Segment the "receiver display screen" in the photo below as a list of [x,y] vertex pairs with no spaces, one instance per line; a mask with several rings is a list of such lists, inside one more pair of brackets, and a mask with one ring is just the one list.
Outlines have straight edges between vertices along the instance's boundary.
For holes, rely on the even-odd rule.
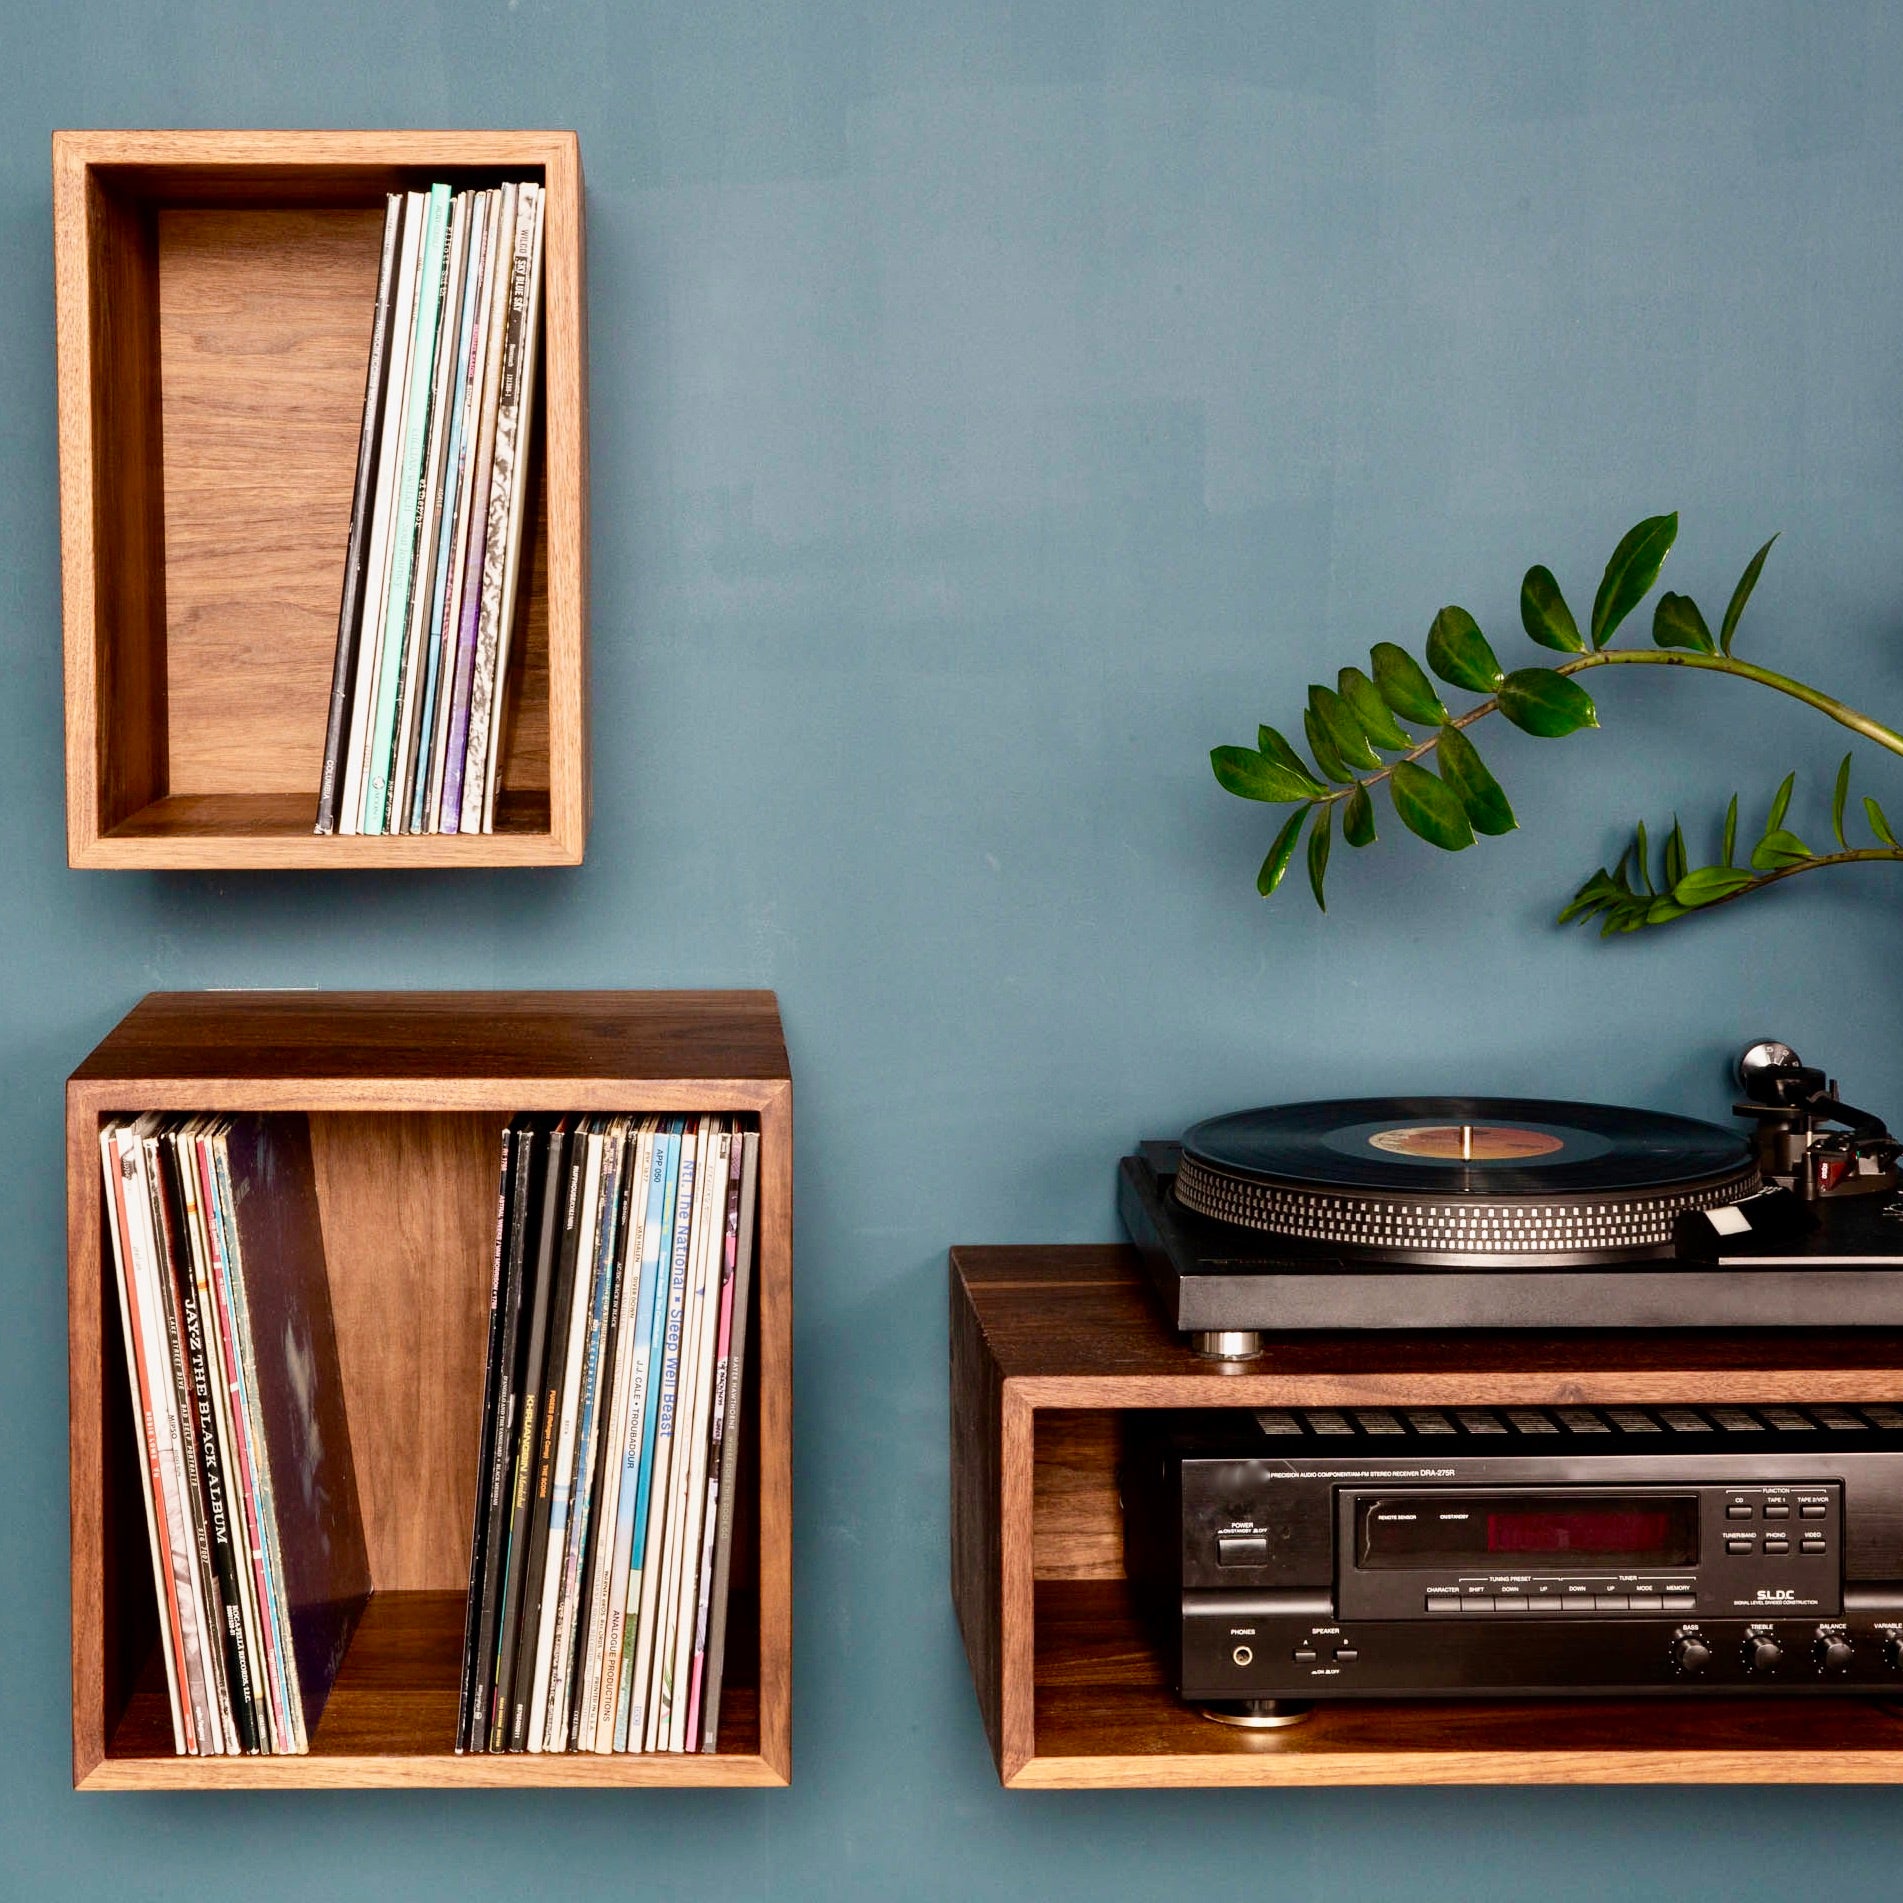
[[1660,1492],[1439,1494],[1425,1491],[1358,1502],[1360,1565],[1374,1569],[1432,1569],[1483,1563],[1519,1570],[1570,1570],[1582,1564],[1605,1567],[1674,1567],[1695,1564],[1698,1554],[1698,1504],[1696,1496]]

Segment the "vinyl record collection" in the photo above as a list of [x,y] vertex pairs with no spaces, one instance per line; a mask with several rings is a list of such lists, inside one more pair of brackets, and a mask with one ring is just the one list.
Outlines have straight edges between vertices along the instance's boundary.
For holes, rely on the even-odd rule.
[[522,561],[541,306],[545,195],[541,185],[527,181],[453,193],[448,184],[388,196],[315,830],[318,834],[470,833],[494,831],[504,692]]
[[308,1126],[302,1116],[145,1116],[102,1126],[100,1145],[126,1367],[142,1457],[139,1463],[175,1748],[192,1755],[304,1754],[371,1586],[324,1262]]
[[742,1117],[518,1116],[504,1132],[486,1382],[457,1742],[459,1751],[710,1751],[717,1748],[758,1167],[758,1130]]

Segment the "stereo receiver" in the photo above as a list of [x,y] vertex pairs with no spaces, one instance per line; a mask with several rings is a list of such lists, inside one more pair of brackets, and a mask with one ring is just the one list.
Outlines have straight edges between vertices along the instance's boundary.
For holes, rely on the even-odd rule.
[[1265,1410],[1131,1416],[1122,1474],[1127,1573],[1183,1698],[1244,1721],[1334,1698],[1860,1692],[1903,1697],[1903,1407],[1868,1405]]

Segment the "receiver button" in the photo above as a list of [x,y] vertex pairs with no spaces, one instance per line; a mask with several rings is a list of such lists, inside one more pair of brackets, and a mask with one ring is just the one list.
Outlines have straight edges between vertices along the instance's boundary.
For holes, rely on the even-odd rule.
[[1266,1564],[1268,1560],[1268,1542],[1265,1536],[1219,1536],[1217,1543],[1219,1564],[1226,1567],[1257,1566]]
[[1725,1518],[1732,1520],[1748,1520],[1754,1517],[1752,1506],[1745,1504],[1727,1504],[1725,1511]]
[[1495,1602],[1492,1596],[1466,1595],[1459,1602],[1461,1611],[1468,1614],[1491,1613],[1495,1608]]
[[1800,1541],[1800,1552],[1806,1554],[1823,1554],[1826,1549],[1826,1540],[1820,1535],[1805,1535]]
[[1294,1649],[1292,1656],[1294,1662],[1302,1664],[1308,1664],[1316,1662],[1319,1653],[1311,1646],[1301,1646]]
[[1790,1517],[1791,1510],[1789,1502],[1773,1501],[1765,1504],[1763,1511],[1764,1517],[1768,1519],[1786,1519]]
[[1595,1595],[1594,1603],[1596,1610],[1625,1610],[1629,1608],[1629,1599],[1628,1595],[1610,1594]]
[[1664,1609],[1668,1611],[1685,1611],[1693,1609],[1695,1602],[1695,1595],[1691,1590],[1677,1592],[1669,1591],[1663,1596],[1662,1603]]
[[1459,1612],[1461,1603],[1458,1597],[1451,1594],[1428,1595],[1425,1602],[1425,1609],[1430,1614]]
[[1753,1551],[1754,1543],[1750,1536],[1726,1538],[1725,1549],[1728,1554],[1737,1555],[1749,1554]]
[[1826,1517],[1827,1509],[1826,1504],[1814,1502],[1804,1502],[1799,1504],[1799,1517],[1806,1519],[1818,1519]]

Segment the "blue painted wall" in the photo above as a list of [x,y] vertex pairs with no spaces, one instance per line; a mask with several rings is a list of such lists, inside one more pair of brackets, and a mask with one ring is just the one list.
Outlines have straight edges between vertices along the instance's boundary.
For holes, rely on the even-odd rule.
[[[1749,651],[1902,715],[1903,13],[1875,4],[901,4],[263,3],[10,7],[0,77],[0,972],[0,1288],[0,1891],[12,1895],[1007,1897],[1547,1898],[1893,1896],[1903,1809],[1891,1794],[1510,1792],[1004,1797],[988,1761],[947,1597],[943,1251],[953,1241],[1106,1240],[1119,1151],[1213,1109],[1310,1093],[1443,1089],[1580,1093],[1722,1116],[1725,1058],[1748,1034],[1777,1033],[1836,1065],[1852,1093],[1903,1115],[1895,874],[1826,874],[1714,919],[1612,948],[1553,927],[1555,907],[1641,813],[1709,824],[1736,783],[1761,805],[1786,765],[1800,767],[1799,827],[1817,839],[1839,731],[1727,681],[1600,675],[1604,731],[1555,746],[1499,734],[1490,751],[1525,830],[1450,861],[1401,836],[1337,867],[1326,921],[1297,890],[1265,909],[1251,886],[1274,816],[1218,794],[1204,752],[1294,713],[1302,684],[1463,600],[1517,658],[1516,578],[1544,558],[1583,604],[1613,539],[1642,512],[1685,511],[1670,579],[1715,606],[1764,535],[1784,530],[1747,625]],[[80,1799],[68,1792],[60,1080],[146,988],[230,985],[771,985],[781,992],[799,1088],[796,1787],[773,1795]],[[572,124],[584,142],[591,270],[596,818],[583,870],[494,876],[224,877],[73,874],[63,864],[48,130],[59,124]],[[1873,754],[1864,783],[1903,801],[1896,761]]]

